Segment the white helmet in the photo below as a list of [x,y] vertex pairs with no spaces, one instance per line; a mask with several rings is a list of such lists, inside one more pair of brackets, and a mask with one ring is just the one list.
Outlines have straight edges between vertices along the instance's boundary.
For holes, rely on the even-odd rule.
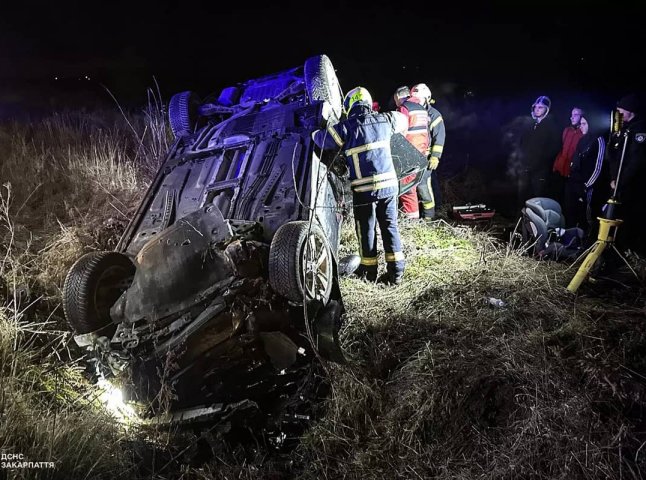
[[427,103],[427,104],[431,104],[431,100],[432,96],[431,91],[427,85],[423,83],[419,83],[411,87],[411,96],[415,97]]

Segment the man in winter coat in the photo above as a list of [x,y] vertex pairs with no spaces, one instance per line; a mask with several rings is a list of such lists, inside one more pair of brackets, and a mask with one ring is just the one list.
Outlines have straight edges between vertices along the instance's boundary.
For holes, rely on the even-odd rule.
[[646,255],[646,231],[643,212],[643,191],[646,184],[646,122],[642,115],[642,103],[640,98],[633,93],[620,99],[617,105],[617,110],[622,116],[622,127],[617,133],[613,134],[608,145],[607,154],[611,176],[611,188],[617,192],[616,197],[620,202],[619,217],[624,221],[619,230],[617,242],[620,247],[628,248],[641,255]]
[[548,183],[554,160],[560,149],[561,142],[558,130],[549,116],[552,101],[546,96],[539,96],[532,105],[531,115],[534,121],[532,125],[522,136],[520,142],[520,155],[521,169],[518,186],[518,204],[522,207],[527,199],[547,196],[549,191]]

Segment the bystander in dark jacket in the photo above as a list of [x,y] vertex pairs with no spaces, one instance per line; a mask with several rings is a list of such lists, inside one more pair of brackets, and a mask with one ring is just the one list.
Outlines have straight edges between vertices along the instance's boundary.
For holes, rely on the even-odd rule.
[[595,184],[598,180],[601,173],[606,146],[605,137],[608,131],[600,120],[601,116],[585,113],[580,118],[579,129],[581,136],[572,155],[572,159],[568,168],[568,175],[565,189],[564,210],[567,227],[580,227],[588,234],[593,226],[595,219],[601,212],[592,212],[592,198]]
[[521,136],[520,143],[519,158],[521,165],[520,174],[518,180],[518,202],[521,207],[528,198],[547,196],[549,191],[548,183],[555,158],[559,151],[561,146],[560,134],[557,127],[549,116],[551,101],[547,96],[539,96],[532,105],[531,115],[535,123]]
[[617,238],[617,245],[621,248],[629,249],[643,256],[646,255],[646,232],[643,208],[643,194],[646,184],[646,122],[643,116],[642,100],[635,94],[630,94],[620,99],[616,106],[623,119],[623,123],[621,129],[611,137],[607,152],[611,176],[611,188],[616,190],[616,198],[620,201],[619,216],[625,222],[621,225]]

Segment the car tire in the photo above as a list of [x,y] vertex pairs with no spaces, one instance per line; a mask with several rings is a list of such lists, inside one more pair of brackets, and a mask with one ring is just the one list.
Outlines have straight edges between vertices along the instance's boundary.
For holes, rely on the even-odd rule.
[[193,92],[189,91],[185,91],[176,94],[171,97],[168,108],[168,112],[170,127],[176,139],[191,134],[194,130],[197,123],[198,113],[198,109],[200,102],[198,96]]
[[329,58],[325,54],[308,58],[304,65],[304,78],[307,93],[311,101],[325,101],[329,102],[337,119],[341,117],[343,101],[341,88],[334,68]]
[[333,257],[327,238],[320,227],[307,221],[295,221],[282,225],[276,232],[271,243],[269,255],[269,283],[276,292],[290,300],[302,304],[304,299],[308,302],[315,300],[319,301],[324,305],[328,303],[332,290],[334,275]]
[[114,331],[116,326],[112,324],[110,316],[110,308],[131,283],[135,272],[135,267],[131,260],[122,253],[110,251],[100,251],[87,253],[76,261],[67,274],[63,288],[63,307],[66,319],[77,335],[96,331],[102,328],[101,335],[110,336]]

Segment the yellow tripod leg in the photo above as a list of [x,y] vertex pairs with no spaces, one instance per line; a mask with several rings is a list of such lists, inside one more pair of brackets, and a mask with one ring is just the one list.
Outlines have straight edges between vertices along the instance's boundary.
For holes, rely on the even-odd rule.
[[598,239],[573,278],[566,289],[571,292],[576,292],[582,283],[586,280],[595,264],[607,246],[612,244],[614,240],[614,235],[610,236],[610,231],[611,227],[617,227],[623,220],[615,220],[599,218],[600,221]]

